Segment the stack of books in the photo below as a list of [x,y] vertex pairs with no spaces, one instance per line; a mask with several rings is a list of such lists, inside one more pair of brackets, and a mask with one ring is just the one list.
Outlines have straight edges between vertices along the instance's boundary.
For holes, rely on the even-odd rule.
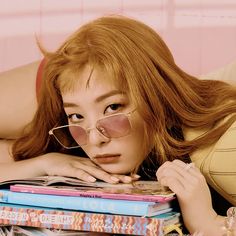
[[130,184],[116,184],[114,185],[102,182],[89,183],[72,178],[55,176],[43,176],[34,178],[22,180],[13,180],[0,183],[0,225],[12,225],[43,228],[50,229],[73,230],[87,232],[102,232],[112,235],[116,234],[129,235],[161,236],[166,234],[174,229],[181,234],[180,227],[180,213],[174,212],[172,206],[175,196],[170,190],[159,185],[157,181],[137,181]]

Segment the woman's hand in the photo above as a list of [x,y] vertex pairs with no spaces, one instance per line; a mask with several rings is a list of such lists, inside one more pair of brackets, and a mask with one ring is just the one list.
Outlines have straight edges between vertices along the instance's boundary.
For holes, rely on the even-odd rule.
[[94,182],[98,179],[102,180],[109,183],[116,183],[121,182],[128,183],[138,179],[138,176],[132,176],[134,177],[123,175],[113,175],[106,172],[94,163],[88,158],[85,158],[58,153],[49,153],[39,157],[41,160],[41,166],[43,174],[50,175],[59,175],[73,177],[89,182]]
[[[220,223],[216,220],[217,216],[215,212],[212,207],[211,197],[210,192],[208,186],[204,177],[201,173],[198,168],[191,164],[186,164],[180,160],[176,160],[172,162],[165,162],[158,170],[156,175],[158,179],[162,185],[167,186],[174,192],[175,192],[179,202],[184,221],[186,226],[190,232],[199,231],[204,232],[204,235],[208,236],[213,235],[212,230],[206,227],[215,227],[216,230],[220,228],[216,226]],[[219,231],[213,236],[219,235]],[[213,230],[215,234],[215,230],[213,229]]]

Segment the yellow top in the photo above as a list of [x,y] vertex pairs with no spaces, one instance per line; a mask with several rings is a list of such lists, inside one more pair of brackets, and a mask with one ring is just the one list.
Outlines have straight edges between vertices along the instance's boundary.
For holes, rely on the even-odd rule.
[[[236,207],[236,120],[231,126],[218,141],[214,144],[206,148],[198,150],[192,154],[190,158],[201,171],[204,175],[209,185],[210,185],[221,195]],[[192,140],[200,135],[205,131],[201,130],[198,131],[194,130],[184,130],[185,140]]]

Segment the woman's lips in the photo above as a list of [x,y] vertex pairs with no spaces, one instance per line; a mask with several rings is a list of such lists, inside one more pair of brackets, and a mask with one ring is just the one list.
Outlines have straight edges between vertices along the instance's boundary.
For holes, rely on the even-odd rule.
[[120,157],[120,155],[116,154],[109,154],[107,155],[98,155],[93,158],[97,163],[102,164],[108,164],[118,162],[118,161]]

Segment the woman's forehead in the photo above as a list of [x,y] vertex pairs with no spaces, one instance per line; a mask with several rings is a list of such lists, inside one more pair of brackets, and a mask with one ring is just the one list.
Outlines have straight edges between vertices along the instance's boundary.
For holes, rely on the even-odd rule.
[[105,67],[97,66],[93,66],[86,64],[88,65],[86,65],[82,67],[72,67],[64,70],[61,74],[58,79],[58,84],[61,92],[63,93],[75,90],[77,88],[83,86],[88,88],[93,85],[95,84],[106,83],[108,87],[109,86],[125,92],[126,94],[127,92],[127,86],[124,86],[126,83],[124,79],[114,73],[114,71],[103,68]]

